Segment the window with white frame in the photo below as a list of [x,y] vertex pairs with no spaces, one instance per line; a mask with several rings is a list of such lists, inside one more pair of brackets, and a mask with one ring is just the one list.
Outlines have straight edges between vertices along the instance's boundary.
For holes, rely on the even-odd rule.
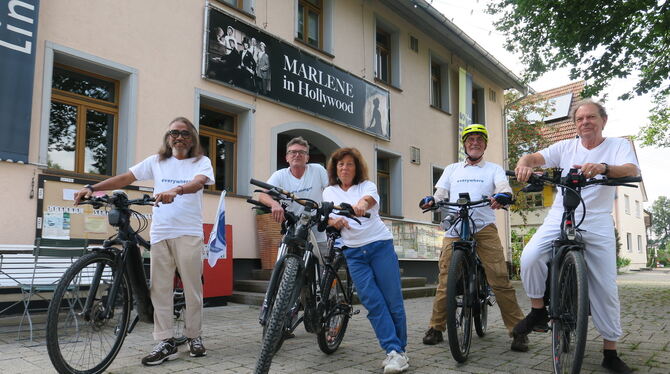
[[624,195],[624,204],[625,212],[626,214],[630,214],[630,200],[628,195]]
[[640,201],[636,200],[635,203],[635,216],[638,218],[642,217],[641,216],[641,206]]
[[627,233],[627,250],[630,252],[632,252],[632,246],[633,248],[632,239],[632,235],[631,233]]
[[448,112],[450,110],[449,105],[449,71],[447,63],[433,55],[430,56],[430,105],[434,107]]
[[297,0],[296,15],[296,40],[318,49],[331,53],[332,51],[332,13],[331,9],[333,0]]
[[377,18],[376,22],[375,43],[375,58],[374,73],[375,79],[385,84],[396,87],[400,87],[400,75],[399,32],[394,26]]
[[383,151],[378,149],[376,160],[376,176],[378,191],[380,198],[380,214],[390,216],[402,216],[402,201],[401,160],[400,156],[394,153]]
[[231,7],[236,8],[243,11],[248,13],[253,14],[253,0],[218,0],[218,1]]
[[641,253],[643,252],[642,243],[642,237],[641,235],[637,235],[637,242],[638,252]]
[[225,190],[234,194],[236,185],[235,177],[237,132],[237,116],[219,109],[203,105],[201,105],[199,116],[199,137],[200,143],[205,155],[211,160],[215,178],[215,184],[206,187],[207,189],[219,191]]

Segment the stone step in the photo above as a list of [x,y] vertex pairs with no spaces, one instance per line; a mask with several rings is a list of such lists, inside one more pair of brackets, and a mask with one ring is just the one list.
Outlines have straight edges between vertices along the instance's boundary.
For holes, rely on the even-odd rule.
[[[265,293],[269,282],[269,280],[255,280],[238,280],[234,281],[234,290],[239,291],[250,292],[254,292]],[[409,288],[422,287],[426,285],[426,277],[401,277],[402,288]]]
[[[272,269],[253,269],[252,271],[252,275],[251,275],[253,280],[270,280],[272,272]],[[403,274],[403,270],[401,267],[400,270],[401,275]]]
[[[261,306],[264,298],[264,292],[256,292],[242,291],[235,289],[229,298],[228,301],[236,303]],[[427,297],[431,297],[435,295],[436,285],[423,285],[425,286],[411,287],[407,287],[402,289],[404,299]],[[354,301],[357,305],[359,301],[355,293],[354,297]]]

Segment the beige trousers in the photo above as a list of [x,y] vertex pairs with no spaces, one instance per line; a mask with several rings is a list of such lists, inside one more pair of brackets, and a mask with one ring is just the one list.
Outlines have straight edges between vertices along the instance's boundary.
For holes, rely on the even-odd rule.
[[[514,289],[511,285],[509,279],[503,251],[496,226],[492,224],[485,227],[474,235],[477,245],[477,252],[483,264],[488,282],[494,293],[501,312],[503,321],[510,333],[513,328],[524,316],[518,305]],[[461,239],[445,237],[443,241],[443,246],[438,264],[439,268],[439,279],[433,306],[430,327],[440,331],[446,331],[446,303],[447,299],[446,292],[448,272],[452,254],[452,243]]]
[[183,236],[172,239],[167,239],[151,245],[151,281],[150,290],[151,298],[154,308],[154,329],[153,336],[155,340],[161,340],[172,338],[174,333],[173,294],[175,270],[178,270],[183,284],[186,308],[184,318],[185,322],[184,335],[188,338],[195,338],[201,335],[203,310],[203,287],[202,283],[203,263],[201,255],[203,247],[203,241],[201,237],[193,236]]

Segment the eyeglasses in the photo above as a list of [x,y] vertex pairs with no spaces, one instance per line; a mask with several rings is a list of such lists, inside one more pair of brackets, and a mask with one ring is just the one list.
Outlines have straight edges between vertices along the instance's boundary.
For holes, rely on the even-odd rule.
[[307,155],[308,152],[303,150],[291,150],[287,151],[287,154],[294,156],[297,155],[303,155],[301,156]]
[[191,137],[191,132],[186,130],[180,130],[182,131],[176,130],[171,130],[167,132],[170,136],[176,139],[177,138],[181,135],[184,139],[187,139]]

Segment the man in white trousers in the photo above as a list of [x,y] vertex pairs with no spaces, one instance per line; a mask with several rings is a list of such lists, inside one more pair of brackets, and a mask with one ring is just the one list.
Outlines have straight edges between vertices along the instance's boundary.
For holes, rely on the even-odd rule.
[[[616,343],[622,334],[620,322],[620,309],[616,277],[616,256],[612,210],[615,194],[615,186],[594,186],[581,191],[586,207],[586,218],[580,227],[583,231],[582,238],[586,246],[585,257],[588,267],[588,282],[591,311],[594,326],[604,339],[602,366],[614,373],[632,373],[631,369],[617,356]],[[556,167],[562,168],[564,175],[572,168],[579,168],[586,178],[594,178],[602,175],[612,178],[640,175],[639,167],[634,151],[627,139],[603,137],[602,133],[608,118],[605,109],[602,105],[591,100],[584,100],[577,104],[572,117],[579,137],[562,141],[538,152],[523,156],[516,165],[515,174],[519,181],[526,182],[535,167],[551,168]],[[521,276],[524,287],[531,301],[532,311],[512,330],[515,335],[526,335],[533,331],[547,331],[548,314],[543,299],[548,271],[546,263],[550,257],[552,241],[558,238],[563,210],[563,198],[559,193],[546,219],[524,249],[521,258]],[[582,212],[578,210],[575,218],[580,221]]]

